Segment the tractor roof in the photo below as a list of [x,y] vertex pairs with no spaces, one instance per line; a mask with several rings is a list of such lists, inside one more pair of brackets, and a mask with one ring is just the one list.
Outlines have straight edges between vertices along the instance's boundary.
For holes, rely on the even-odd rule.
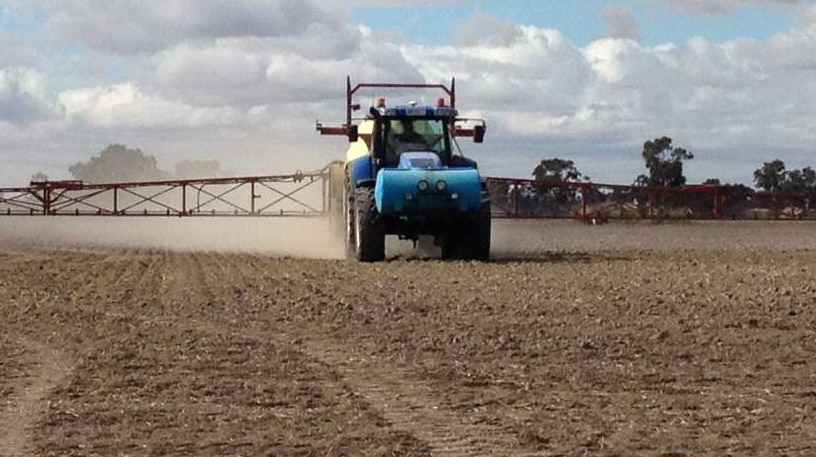
[[392,107],[376,107],[381,116],[390,117],[438,117],[455,118],[458,114],[457,110],[451,107],[445,106],[410,105],[401,105]]
[[[368,121],[373,120],[371,114],[375,116],[395,118],[407,117],[428,118],[442,118],[449,119],[451,123],[458,121],[479,123],[483,131],[485,124],[482,119],[458,119],[458,112],[456,108],[456,100],[455,79],[451,80],[450,87],[443,84],[410,84],[388,83],[363,83],[352,86],[350,77],[347,77],[346,86],[346,122],[338,126],[325,126],[318,121],[315,128],[323,135],[349,135],[356,121],[360,121],[358,134],[371,134],[373,123],[369,125]],[[362,88],[377,89],[394,89],[398,90],[415,89],[429,89],[438,90],[448,97],[439,98],[436,105],[418,105],[414,104],[387,106],[385,98],[381,98],[366,116],[362,118],[353,118],[353,112],[361,108],[360,104],[354,102],[354,95]],[[453,135],[461,137],[474,137],[475,129],[456,125],[452,131]]]

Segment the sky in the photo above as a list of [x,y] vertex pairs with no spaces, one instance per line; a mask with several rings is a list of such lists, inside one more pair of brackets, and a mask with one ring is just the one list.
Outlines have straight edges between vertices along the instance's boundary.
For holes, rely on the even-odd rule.
[[[514,0],[498,1],[348,0],[140,0],[0,0],[0,187],[26,185],[34,173],[43,172],[53,179],[70,178],[68,168],[117,142],[155,156],[167,171],[183,160],[216,160],[233,175],[262,175],[316,169],[343,156],[347,142],[341,137],[320,137],[314,123],[337,124],[343,122],[345,81],[447,83],[456,78],[460,113],[487,120],[488,132],[485,144],[462,143],[464,154],[477,160],[486,176],[528,177],[539,160],[556,157],[573,160],[580,171],[597,182],[627,184],[646,171],[641,154],[643,142],[667,135],[696,156],[684,168],[691,184],[715,177],[724,182],[753,185],[752,173],[765,162],[781,158],[789,168],[816,167],[816,3],[803,0]],[[359,101],[365,104],[386,93],[364,92]]]

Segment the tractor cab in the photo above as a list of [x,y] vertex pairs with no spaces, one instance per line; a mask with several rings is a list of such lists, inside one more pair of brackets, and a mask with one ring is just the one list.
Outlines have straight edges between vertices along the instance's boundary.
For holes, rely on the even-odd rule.
[[450,162],[451,150],[446,119],[442,118],[408,117],[396,117],[385,119],[380,125],[380,143],[375,150],[375,156],[382,156],[384,167],[400,167],[402,153],[430,153],[432,157],[426,154],[426,158],[416,163],[423,168],[438,168]]
[[[444,99],[440,99],[436,106],[423,106],[415,104],[391,107],[387,107],[384,99],[380,99],[376,107],[371,107],[368,121],[374,124],[370,127],[371,135],[366,139],[376,168],[409,168],[440,169],[463,164],[462,157],[455,152],[456,145],[454,135],[462,130],[456,127],[458,113],[456,109],[446,106]],[[473,135],[476,142],[481,142],[484,134],[483,128]],[[350,139],[356,141],[355,132],[351,132]]]
[[375,121],[374,128],[374,140],[372,146],[372,155],[380,168],[422,168],[441,168],[450,164],[452,153],[450,126],[455,118],[455,110],[415,106],[390,108],[375,108],[371,110]]

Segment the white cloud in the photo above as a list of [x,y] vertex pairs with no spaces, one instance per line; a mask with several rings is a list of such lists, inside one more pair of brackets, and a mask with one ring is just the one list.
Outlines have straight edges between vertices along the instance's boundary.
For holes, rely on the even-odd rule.
[[115,127],[128,129],[141,128],[157,129],[202,128],[213,126],[227,126],[236,122],[239,116],[237,112],[229,108],[202,108],[192,107],[181,103],[144,94],[140,89],[129,83],[124,83],[109,87],[89,89],[68,90],[60,95],[60,101],[65,108],[68,121],[84,122],[95,126],[107,128]]
[[4,121],[12,124],[24,126],[37,121],[52,119],[61,115],[62,108],[48,88],[46,84],[44,75],[30,68],[16,67],[0,69],[0,122]]
[[[816,21],[804,25],[801,28],[784,33],[780,33],[773,36],[768,43],[768,50],[767,57],[773,62],[777,64],[791,69],[808,70],[816,70]],[[816,12],[816,7],[812,10]]]
[[519,26],[519,37],[510,44],[479,44],[467,47],[452,47],[404,46],[404,52],[409,62],[417,67],[431,81],[444,81],[455,75],[463,82],[462,93],[462,107],[478,107],[500,109],[510,109],[556,115],[573,111],[582,103],[583,93],[591,75],[586,61],[578,48],[567,42],[558,30]]
[[0,30],[0,56],[2,56],[0,63],[3,67],[20,66],[31,67],[35,65],[37,61],[37,54],[35,49],[26,45],[19,36]]
[[816,4],[814,4],[804,8],[801,20],[806,24],[811,24],[816,23]]
[[607,26],[606,36],[612,38],[619,38],[636,40],[640,40],[640,28],[638,23],[631,8],[623,6],[617,6],[609,5],[602,10],[601,14],[601,18],[606,22]]
[[96,49],[118,54],[153,52],[190,40],[230,37],[272,37],[305,36],[316,23],[327,29],[340,29],[347,27],[343,15],[326,5],[321,6],[310,0],[243,0],[239,2],[225,2],[218,0],[145,0],[138,2],[131,2],[100,0],[50,0],[48,4],[50,13],[49,27],[52,33],[60,39],[73,40]]
[[[218,43],[211,46],[193,46],[185,44],[162,52],[154,56],[144,74],[156,86],[175,92],[183,98],[189,98],[191,94],[213,94],[223,103],[232,98],[235,92],[249,92],[266,79],[265,71],[270,59],[268,53],[258,53],[237,48],[226,43]],[[250,99],[256,96],[248,93],[246,97]]]
[[[349,4],[360,6],[389,7],[405,8],[409,7],[426,6],[436,6],[456,4],[471,4],[478,5],[481,0],[349,0]],[[336,0],[319,0],[325,3],[334,3]]]
[[[696,160],[719,164],[727,157],[735,163],[732,170],[714,170],[704,167],[698,170],[708,174],[723,173],[723,179],[750,182],[750,171],[770,157],[761,157],[760,144],[788,153],[810,147],[816,141],[815,114],[806,107],[816,103],[816,80],[805,70],[810,53],[798,51],[812,42],[809,27],[776,36],[768,43],[746,40],[717,43],[697,38],[683,45],[644,46],[627,39],[601,39],[579,49],[565,41],[557,31],[522,26],[523,35],[510,45],[459,47],[405,46],[409,61],[431,80],[444,80],[447,75],[461,77],[460,107],[475,107],[490,120],[501,141],[521,135],[541,145],[566,145],[564,150],[549,154],[599,155],[613,150],[624,161],[639,161],[639,144],[648,139],[668,134],[679,144],[704,151]],[[586,170],[592,176],[602,179],[614,170]],[[800,70],[791,70],[789,59],[798,55]]]
[[422,77],[404,58],[400,48],[365,30],[359,30],[360,37],[355,51],[341,59],[334,55],[324,58],[315,58],[273,38],[259,39],[223,39],[209,45],[182,45],[156,54],[139,73],[140,86],[163,97],[180,99],[189,104],[199,106],[230,106],[245,109],[260,105],[279,105],[289,103],[315,103],[343,96],[343,81],[347,74],[361,80],[404,80],[421,81]]
[[508,46],[521,37],[522,33],[520,28],[517,24],[483,13],[476,13],[469,20],[453,25],[454,44],[459,46],[490,45]]
[[696,15],[716,15],[733,13],[745,7],[760,7],[787,8],[799,6],[804,4],[804,0],[647,0],[647,1],[667,3],[677,9]]

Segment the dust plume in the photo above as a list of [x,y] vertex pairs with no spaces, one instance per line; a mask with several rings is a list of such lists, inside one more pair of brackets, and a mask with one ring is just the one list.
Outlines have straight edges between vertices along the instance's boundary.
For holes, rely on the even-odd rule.
[[342,258],[342,247],[331,238],[327,220],[320,219],[270,218],[261,219],[239,218],[181,218],[49,217],[28,217],[24,218],[3,218],[0,222],[0,246],[19,244],[49,247],[109,247],[150,248],[193,251],[250,252],[278,256],[333,259]]
[[[343,241],[332,235],[326,219],[278,218],[219,218],[67,217],[0,217],[0,250],[8,250],[18,246],[52,248],[148,248],[187,251],[249,252],[267,255],[323,259],[342,259],[344,255]],[[698,222],[671,224],[635,223],[616,223],[594,226],[582,224],[576,221],[532,221],[494,220],[491,253],[492,259],[501,260],[544,258],[555,252],[586,253],[616,251],[638,251],[719,250],[725,247],[734,250],[816,250],[816,227],[810,222]],[[386,238],[386,254],[388,258],[437,259],[441,253],[429,237],[422,237],[416,248],[411,241],[400,241],[395,235]]]
[[548,253],[559,252],[583,253],[619,251],[646,251],[665,252],[669,251],[762,250],[776,251],[816,249],[816,228],[812,222],[766,221],[702,221],[658,224],[648,221],[625,223],[612,223],[601,225],[589,225],[573,220],[494,220],[491,253],[492,259],[517,259],[546,257]]

